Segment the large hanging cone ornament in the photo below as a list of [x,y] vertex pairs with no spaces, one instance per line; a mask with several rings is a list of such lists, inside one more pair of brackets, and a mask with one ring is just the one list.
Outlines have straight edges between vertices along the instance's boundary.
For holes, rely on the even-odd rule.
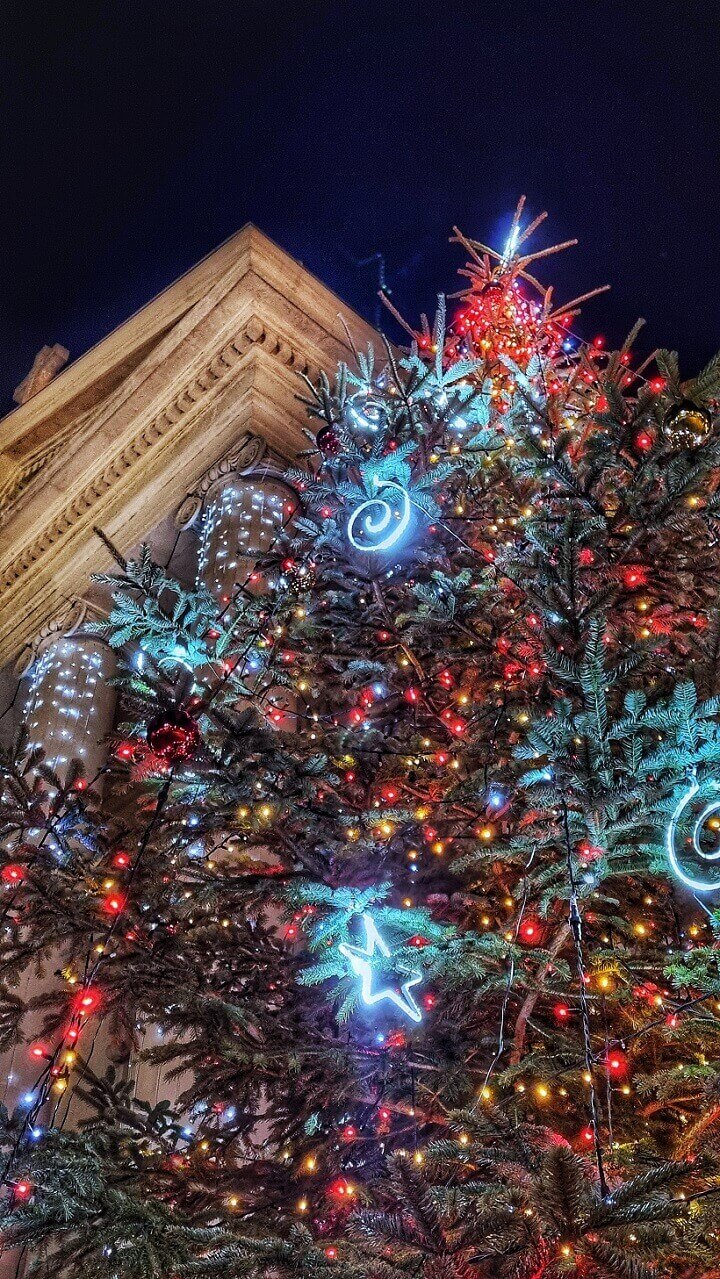
[[672,445],[677,448],[689,448],[696,447],[708,436],[712,429],[712,419],[708,410],[688,400],[684,400],[670,407],[665,416],[663,426],[665,434]]
[[163,712],[148,723],[146,734],[147,743],[153,753],[168,764],[175,764],[191,758],[196,752],[200,742],[200,731],[196,720],[183,708],[179,707],[172,710]]
[[327,424],[320,428],[316,437],[316,444],[319,451],[326,457],[334,457],[338,455],[342,447],[340,438],[334,426]]

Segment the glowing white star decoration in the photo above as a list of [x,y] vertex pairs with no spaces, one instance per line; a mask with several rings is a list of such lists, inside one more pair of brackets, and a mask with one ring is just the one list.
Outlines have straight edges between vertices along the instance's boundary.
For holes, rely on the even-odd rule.
[[420,972],[410,972],[397,982],[374,989],[374,979],[377,975],[371,962],[376,950],[387,960],[391,957],[390,949],[381,937],[372,917],[366,913],[362,915],[365,931],[365,945],[361,947],[342,942],[337,949],[347,959],[353,972],[361,978],[361,997],[366,1004],[371,1006],[387,1000],[394,1004],[401,1012],[414,1022],[420,1022],[423,1016],[412,994],[412,989],[422,981]]
[[[666,832],[666,851],[671,868],[681,881],[688,887],[697,892],[710,892],[720,890],[720,867],[715,880],[709,882],[688,873],[680,863],[680,855],[677,849],[677,830],[685,811],[701,789],[693,770],[688,787],[680,799],[674,810]],[[700,863],[716,863],[720,861],[720,845],[711,851],[706,851],[700,846],[703,829],[710,818],[720,810],[720,799],[705,804],[693,825],[688,844],[693,857]],[[720,789],[720,782],[712,782],[714,789]]]

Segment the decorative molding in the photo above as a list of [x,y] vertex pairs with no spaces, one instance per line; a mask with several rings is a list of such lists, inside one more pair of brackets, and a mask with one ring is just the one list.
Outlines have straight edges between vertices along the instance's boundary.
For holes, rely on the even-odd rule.
[[[73,526],[132,467],[174,427],[188,410],[196,409],[254,343],[260,346],[286,367],[312,378],[320,372],[279,336],[271,332],[254,317],[244,330],[223,347],[161,413],[116,454],[81,492],[73,496],[59,515],[49,522],[40,535],[13,560],[1,569],[0,592],[6,589],[53,547]],[[36,461],[32,479],[38,479],[41,470],[68,440],[64,438],[55,444],[50,454]]]
[[238,441],[215,463],[207,470],[196,487],[182,502],[176,512],[174,519],[176,527],[183,531],[193,526],[201,510],[208,495],[216,484],[232,474],[247,476],[257,467],[267,455],[268,447],[265,440],[249,431],[245,431]]
[[[298,373],[314,379],[348,355],[348,340],[338,316],[339,302],[306,271],[253,228],[247,228],[218,252],[220,270],[214,278],[211,258],[198,269],[204,292],[191,271],[176,298],[174,286],[78,362],[81,371],[70,365],[42,391],[0,423],[0,492],[6,476],[5,555],[0,565],[0,662],[14,656],[57,610],[61,598],[83,594],[88,575],[104,565],[104,553],[93,532],[93,524],[105,528],[121,548],[128,551],[181,503],[180,522],[193,516],[181,501],[183,492],[204,498],[209,486],[231,471],[258,464],[261,448],[290,461],[305,445]],[[359,348],[372,336],[372,329],[347,310],[344,317]],[[97,397],[92,403],[92,366],[97,367]]]
[[245,349],[243,342],[244,334],[240,334],[223,348],[205,367],[201,373],[185,386],[172,402],[112,457],[88,484],[67,503],[63,509],[23,551],[3,569],[0,579],[0,591],[7,588],[45,555],[125,474],[141,460],[147,452],[155,447],[189,410],[196,409],[241,357]]
[[[43,625],[34,641],[23,648],[14,663],[13,672],[20,679],[28,675],[38,657],[48,646],[59,638],[71,638],[77,635],[90,616],[98,618],[102,617],[101,611],[87,600],[79,598],[69,602],[63,610]],[[93,641],[103,643],[102,636],[92,635]]]
[[60,344],[56,343],[51,346],[45,345],[36,354],[31,369],[15,390],[13,394],[13,400],[20,406],[44,389],[68,361],[70,352]]

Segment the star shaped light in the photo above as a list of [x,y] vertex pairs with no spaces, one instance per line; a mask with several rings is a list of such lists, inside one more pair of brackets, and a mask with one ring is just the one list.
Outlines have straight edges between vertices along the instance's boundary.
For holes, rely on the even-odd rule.
[[386,959],[390,959],[391,951],[380,935],[372,917],[364,913],[362,917],[365,928],[365,945],[361,947],[342,942],[337,949],[349,961],[352,971],[361,978],[361,996],[366,1004],[374,1005],[388,999],[404,1014],[413,1021],[421,1022],[422,1014],[410,990],[422,981],[421,973],[414,971],[401,976],[400,980],[392,965],[386,965],[388,984],[373,990],[374,978],[377,974],[371,961],[377,950]]

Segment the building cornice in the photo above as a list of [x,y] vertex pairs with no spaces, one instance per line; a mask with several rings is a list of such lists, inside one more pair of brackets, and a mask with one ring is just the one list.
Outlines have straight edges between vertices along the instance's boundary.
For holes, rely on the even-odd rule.
[[89,574],[107,566],[107,553],[92,529],[100,526],[125,553],[178,506],[214,463],[227,454],[246,430],[262,437],[273,451],[290,459],[307,443],[301,432],[308,419],[297,397],[302,388],[298,373],[314,377],[350,354],[344,323],[360,347],[372,339],[372,330],[308,272],[253,227],[248,227],[101,343],[35,397],[0,423],[0,458],[4,458],[5,501],[0,564],[0,664],[12,658],[68,600],[86,589]]

